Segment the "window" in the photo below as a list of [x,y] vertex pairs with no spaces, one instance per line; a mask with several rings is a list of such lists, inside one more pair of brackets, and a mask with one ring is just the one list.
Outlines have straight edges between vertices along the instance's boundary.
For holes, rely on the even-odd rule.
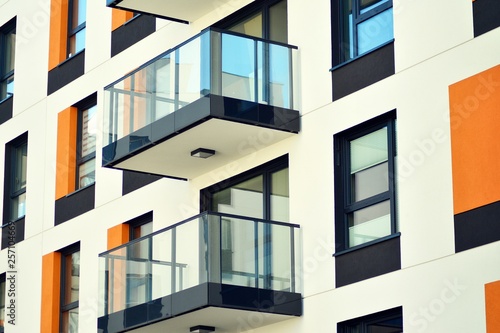
[[342,333],[403,333],[403,328],[402,307],[395,308],[370,315],[342,322],[337,324],[337,332]]
[[80,263],[80,252],[79,245],[73,245],[64,250],[61,251],[61,316],[60,331],[63,333],[74,333],[78,332],[79,295]]
[[[149,271],[144,264],[144,260],[151,260],[151,255],[149,251],[151,241],[147,240],[136,242],[132,247],[131,250],[128,254],[129,258],[127,278],[127,307],[146,303],[152,299],[152,272]],[[153,213],[152,211],[135,218],[128,222],[130,230],[130,241],[134,240],[152,233],[153,222]]]
[[395,173],[394,160],[396,154],[394,113],[392,112],[365,123],[335,136],[335,149],[336,221],[336,234],[337,242],[343,245],[343,249],[351,248],[396,233],[395,204],[395,188],[394,177]]
[[1,101],[13,95],[14,79],[15,48],[16,34],[16,23],[14,18],[0,29],[0,101]]
[[393,23],[392,0],[338,0],[340,3],[339,27],[340,39],[340,63],[353,59],[390,41],[393,39]]
[[10,155],[10,178],[10,189],[9,193],[10,203],[10,217],[9,221],[15,221],[24,217],[26,210],[26,193],[27,177],[26,178],[27,171],[27,136],[23,136],[20,138],[15,140],[9,145]]
[[287,43],[287,0],[271,0],[258,3],[257,5],[252,4],[226,19],[223,20],[215,25],[216,27],[255,37],[267,39],[284,43]]
[[288,171],[288,160],[285,158],[279,158],[260,167],[243,174],[228,181],[224,182],[225,186],[215,185],[205,190],[203,196],[207,201],[201,209],[210,211],[276,221],[285,222],[289,222],[289,194]]
[[85,48],[86,19],[86,10],[87,0],[69,0],[68,7],[69,11],[68,20],[68,36],[67,57],[70,57],[81,51]]
[[[254,226],[236,217],[240,216],[283,222],[289,222],[289,191],[288,160],[286,155],[233,178],[212,186],[202,191],[202,211],[209,211],[237,215],[233,217],[224,217],[221,222],[221,265],[222,279],[224,283],[257,287],[253,272],[254,266],[249,264],[248,259],[249,248],[240,244],[252,244],[256,241]],[[272,276],[273,269],[276,269],[280,254],[273,251],[271,240],[274,236],[279,238],[280,231],[268,224],[261,231],[263,240],[261,249],[263,258],[261,270],[262,274],[258,286],[267,289],[278,288],[275,284],[282,283]],[[281,290],[291,286],[280,285]]]
[[95,162],[96,140],[97,125],[96,108],[95,104],[88,107],[78,108],[78,128],[77,167],[77,171],[76,190],[83,188],[92,184],[95,182]]

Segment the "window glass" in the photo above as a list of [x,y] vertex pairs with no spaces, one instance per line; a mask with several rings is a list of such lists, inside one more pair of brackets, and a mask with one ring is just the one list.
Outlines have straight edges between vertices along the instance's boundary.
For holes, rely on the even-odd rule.
[[271,204],[271,214],[270,219],[274,221],[289,222],[289,176],[288,167],[279,171],[275,172],[271,174],[271,198],[270,196]]
[[26,189],[27,181],[26,177],[27,171],[27,141],[18,146],[13,149],[13,158],[12,163],[13,173],[11,193],[11,220],[14,221],[24,216],[26,212]]
[[350,247],[362,244],[391,234],[390,204],[389,200],[361,209],[355,211],[349,215],[349,245]]
[[15,49],[16,34],[15,30],[13,30],[8,32],[5,36],[5,72],[14,71]]
[[221,28],[250,36],[286,43],[287,41],[287,0],[283,0],[270,5],[269,6],[269,1],[259,8],[257,12],[245,16],[236,23],[228,26],[219,26]]
[[27,143],[23,143],[14,150],[14,154],[15,156],[14,160],[15,165],[14,172],[14,191],[18,191],[26,188],[26,181],[27,159]]
[[15,24],[8,23],[6,27],[0,29],[0,101],[12,95],[14,87],[14,75],[15,53],[16,32],[15,28]]
[[393,21],[392,0],[342,0],[340,6],[339,30],[340,38],[340,54],[341,58],[339,62],[344,62],[370,51],[394,38],[393,31]]
[[358,25],[358,54],[362,54],[371,50],[393,39],[393,12],[391,8],[377,15],[370,18],[364,21]]
[[70,0],[69,7],[69,19],[70,21],[68,35],[69,40],[68,43],[68,56],[71,56],[83,50],[85,46],[86,11],[87,1],[85,0]]
[[87,109],[80,110],[79,121],[79,140],[78,147],[79,155],[77,159],[77,179],[76,190],[92,184],[95,182],[95,160],[96,142],[97,124],[96,107],[95,105]]
[[62,274],[63,282],[61,312],[61,327],[63,333],[74,333],[78,332],[79,295],[80,275],[80,251],[74,251],[76,252],[69,253],[62,256]]
[[388,0],[361,0],[360,3],[360,13],[362,14],[369,11],[382,4],[387,3],[390,1]]
[[73,0],[72,9],[72,16],[71,14],[72,19],[71,28],[73,29],[77,28],[81,24],[85,23],[86,19],[86,0]]
[[262,16],[262,12],[257,13],[243,20],[228,28],[228,30],[255,37],[263,38]]
[[287,41],[287,1],[282,1],[270,7],[269,12],[269,39],[275,41],[286,43]]
[[82,156],[85,156],[95,152],[96,148],[97,118],[96,115],[96,106],[92,106],[92,107],[82,112],[82,137],[81,146]]
[[350,164],[352,200],[356,202],[374,195],[388,190],[388,165],[387,126],[381,129],[354,140],[350,141],[350,153],[351,155]]
[[71,36],[70,41],[70,55],[73,55],[77,53],[85,48],[85,29],[84,29]]
[[260,175],[213,194],[212,207],[212,211],[217,212],[259,218],[263,218],[263,176]]

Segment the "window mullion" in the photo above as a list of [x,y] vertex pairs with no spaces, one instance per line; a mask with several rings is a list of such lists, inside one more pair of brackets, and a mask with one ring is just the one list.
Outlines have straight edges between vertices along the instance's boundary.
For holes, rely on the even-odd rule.
[[396,223],[396,198],[395,194],[396,190],[396,176],[395,163],[396,149],[395,126],[395,120],[390,120],[387,125],[388,131],[388,177],[389,187],[390,203],[391,225],[391,232],[393,233],[397,232]]
[[392,7],[392,1],[385,3],[378,6],[372,9],[367,12],[361,14],[359,11],[359,16],[357,12],[357,18],[356,23],[358,24],[377,15],[386,10]]
[[356,202],[346,205],[346,206],[345,210],[347,214],[376,204],[384,201],[389,200],[392,198],[391,191],[389,190],[384,192],[383,192],[362,200],[363,201]]
[[352,0],[352,15],[353,19],[352,26],[353,49],[353,56],[356,57],[359,55],[358,50],[358,38],[357,25],[359,24],[358,19],[358,14],[360,9],[359,2],[361,0]]

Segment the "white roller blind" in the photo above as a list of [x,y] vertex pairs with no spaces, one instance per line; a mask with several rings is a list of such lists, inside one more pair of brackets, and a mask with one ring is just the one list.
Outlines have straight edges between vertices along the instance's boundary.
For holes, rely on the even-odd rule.
[[387,126],[350,142],[351,164],[351,174],[355,173],[385,161],[388,159],[387,134]]

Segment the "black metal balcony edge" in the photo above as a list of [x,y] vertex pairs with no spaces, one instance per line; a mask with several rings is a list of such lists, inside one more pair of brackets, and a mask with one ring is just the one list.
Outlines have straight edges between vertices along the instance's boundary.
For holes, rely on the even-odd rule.
[[204,122],[214,118],[288,132],[296,133],[300,131],[300,113],[294,110],[216,95],[208,94],[172,113],[104,147],[102,167],[112,167],[150,148],[190,129]]
[[168,296],[163,297],[110,314],[105,315],[98,318],[98,332],[105,333],[113,333],[122,332],[156,323],[210,307],[276,314],[296,317],[302,315],[302,298],[301,294],[284,291],[267,290],[248,287],[214,283],[205,283],[180,291]]

